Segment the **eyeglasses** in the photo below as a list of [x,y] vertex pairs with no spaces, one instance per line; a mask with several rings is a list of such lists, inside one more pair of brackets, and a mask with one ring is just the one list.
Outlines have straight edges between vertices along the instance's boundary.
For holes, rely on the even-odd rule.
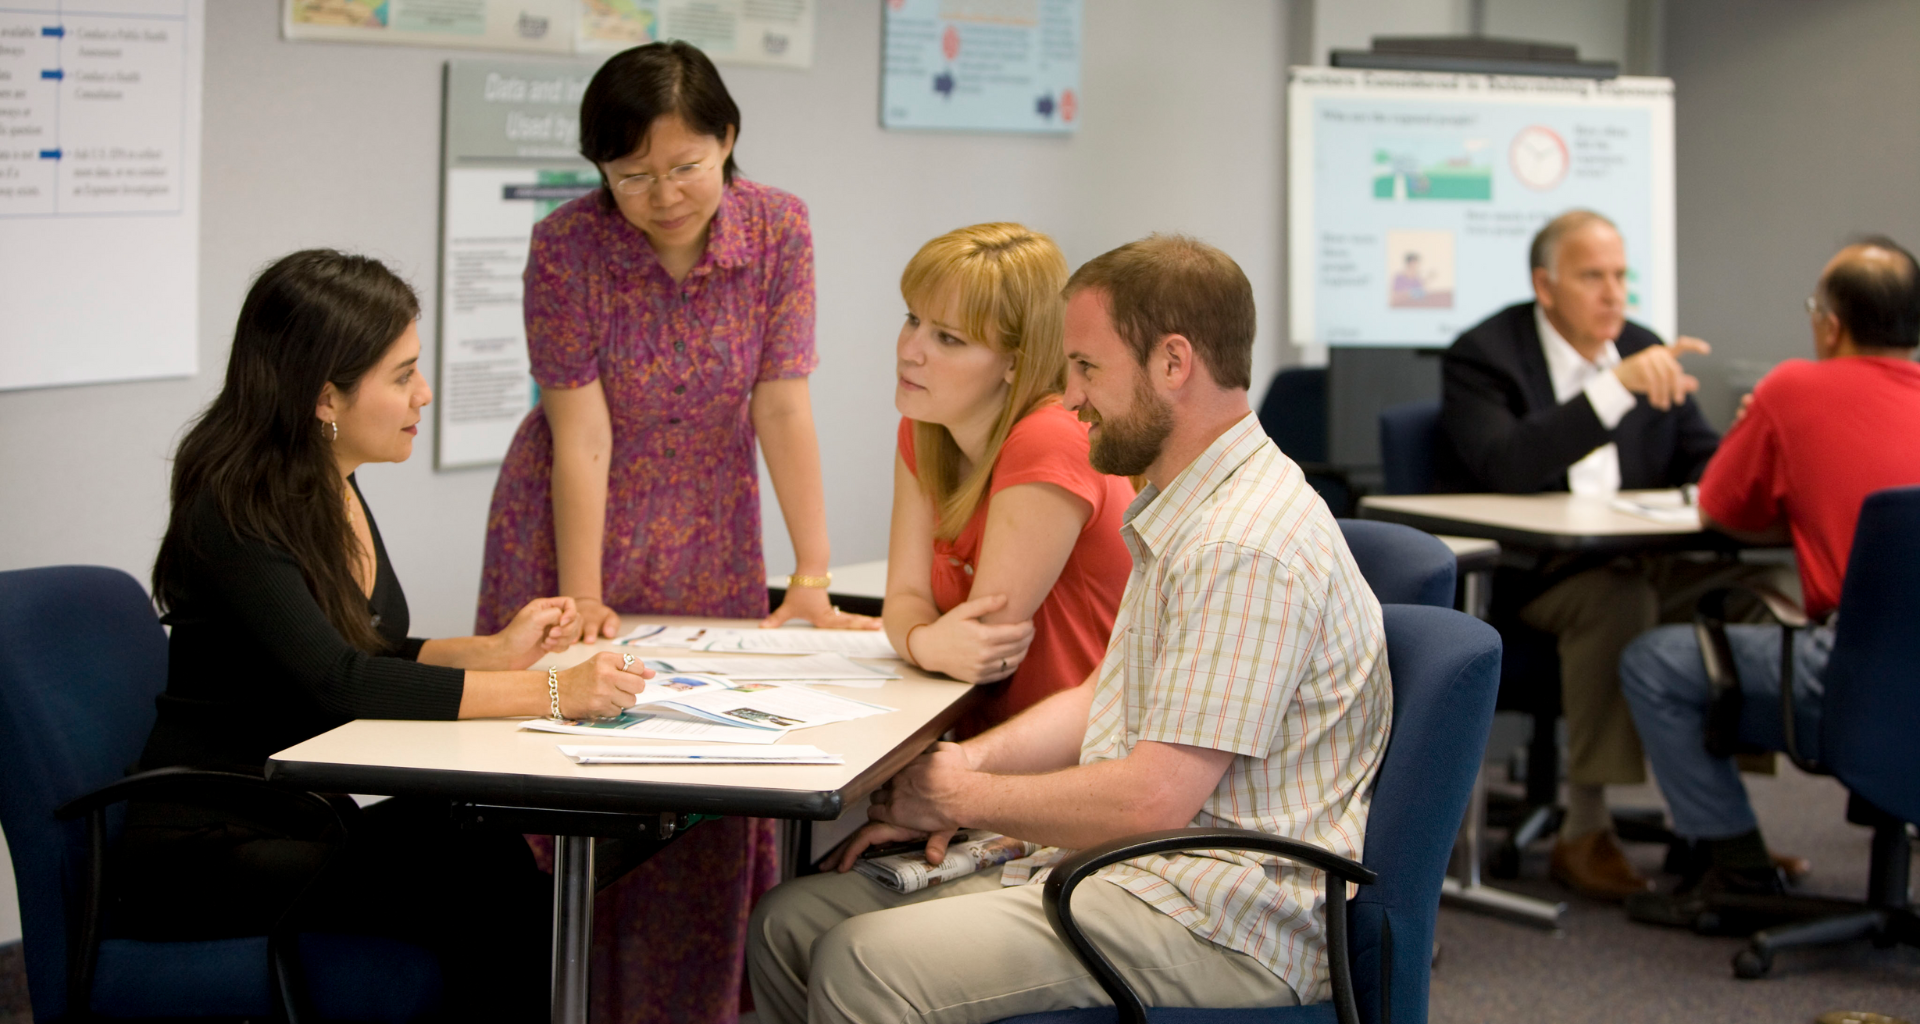
[[[631,196],[645,195],[651,191],[655,184],[662,180],[662,176],[642,173],[623,177],[613,182],[611,187],[619,193]],[[674,167],[663,178],[681,188],[694,182],[713,165],[705,163],[691,163]]]

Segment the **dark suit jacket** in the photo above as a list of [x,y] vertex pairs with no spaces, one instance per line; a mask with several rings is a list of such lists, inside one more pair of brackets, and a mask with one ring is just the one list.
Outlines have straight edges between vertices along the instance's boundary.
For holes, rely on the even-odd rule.
[[[1609,432],[1583,395],[1557,404],[1531,302],[1505,308],[1461,335],[1443,356],[1441,438],[1435,454],[1435,486],[1438,491],[1525,493],[1568,489],[1567,468],[1610,440],[1618,446],[1622,489],[1675,487],[1698,479],[1720,439],[1691,398],[1663,414],[1642,398]],[[1647,329],[1628,321],[1615,343],[1623,359],[1661,341]]]

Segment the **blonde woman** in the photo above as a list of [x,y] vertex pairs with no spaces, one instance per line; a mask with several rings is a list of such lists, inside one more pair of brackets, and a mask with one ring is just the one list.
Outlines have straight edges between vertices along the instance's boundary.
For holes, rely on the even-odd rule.
[[900,414],[884,625],[895,647],[917,666],[997,689],[958,729],[964,735],[975,734],[1088,677],[1102,658],[1131,565],[1118,528],[1134,492],[1124,479],[1100,474],[1089,465],[1087,427],[1060,405],[1065,376],[1062,291],[1068,276],[1067,262],[1050,237],[1015,224],[995,223],[957,229],[926,243],[903,271],[901,289],[908,309],[897,343],[896,406]]

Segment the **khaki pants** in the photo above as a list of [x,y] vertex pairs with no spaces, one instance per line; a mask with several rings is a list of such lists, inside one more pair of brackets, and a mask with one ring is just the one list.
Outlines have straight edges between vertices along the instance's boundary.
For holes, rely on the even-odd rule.
[[[1002,888],[997,867],[902,897],[858,873],[825,873],[787,881],[766,895],[751,915],[746,964],[759,1019],[770,1024],[857,1022],[861,1024],[971,1024],[1049,1010],[1111,1005],[1104,992],[1053,932],[1043,911],[1041,884]],[[1073,897],[1075,919],[1149,1006],[1259,1007],[1296,1005],[1292,988],[1251,957],[1208,942],[1116,885],[1095,878],[1077,888]]]
[[1721,560],[1699,561],[1679,556],[1647,556],[1622,559],[1563,579],[1520,609],[1520,618],[1526,625],[1555,635],[1561,666],[1562,705],[1568,732],[1568,781],[1574,784],[1636,784],[1646,781],[1644,753],[1619,681],[1619,655],[1633,639],[1663,622],[1689,622],[1698,597],[1710,589],[1737,584],[1764,584],[1797,596],[1799,588],[1790,568]]

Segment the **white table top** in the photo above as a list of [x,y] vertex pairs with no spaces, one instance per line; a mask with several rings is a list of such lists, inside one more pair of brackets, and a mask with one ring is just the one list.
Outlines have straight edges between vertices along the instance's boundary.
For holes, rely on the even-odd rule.
[[[544,808],[616,811],[680,811],[832,819],[931,744],[962,711],[972,686],[927,675],[901,661],[885,661],[903,676],[878,689],[838,688],[829,691],[896,708],[895,712],[797,731],[781,741],[812,745],[845,758],[844,765],[712,765],[678,766],[578,765],[558,752],[557,744],[649,743],[643,740],[522,731],[519,719],[486,719],[449,722],[357,720],[277,753],[268,762],[268,778],[322,791],[401,795],[429,795]],[[550,659],[565,668],[603,650],[664,655],[664,650],[602,644],[577,646]],[[754,622],[647,615],[623,620],[623,630],[641,621],[754,628]]]
[[1499,545],[1496,541],[1480,538],[1445,535],[1437,535],[1437,539],[1441,540],[1456,557],[1498,553]]
[[[1726,546],[1732,542],[1703,530],[1696,517],[1691,523],[1669,523],[1619,511],[1606,499],[1559,492],[1527,495],[1473,494],[1368,496],[1360,499],[1362,517],[1399,522],[1432,532],[1482,538],[1521,548],[1568,550],[1624,550],[1677,549]],[[1673,491],[1622,492],[1622,497],[1645,496],[1652,500],[1668,498]]]

